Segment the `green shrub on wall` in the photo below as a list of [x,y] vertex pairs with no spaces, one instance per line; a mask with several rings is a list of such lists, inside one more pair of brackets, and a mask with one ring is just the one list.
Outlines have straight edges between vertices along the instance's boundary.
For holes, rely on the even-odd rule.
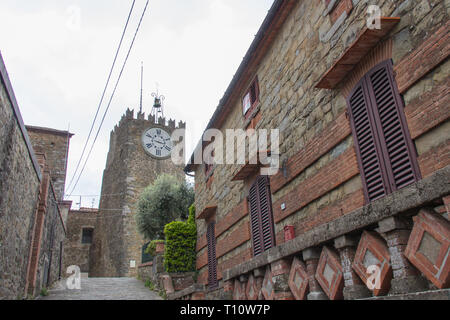
[[195,208],[193,204],[189,209],[189,217],[187,222],[177,221],[172,222],[166,225],[164,229],[165,239],[164,267],[167,272],[188,272],[195,271],[196,267],[196,247],[197,233],[195,221]]

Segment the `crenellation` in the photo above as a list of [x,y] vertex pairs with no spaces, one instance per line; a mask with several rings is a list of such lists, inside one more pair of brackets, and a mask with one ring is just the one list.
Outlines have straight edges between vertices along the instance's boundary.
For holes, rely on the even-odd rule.
[[126,119],[132,120],[133,118],[134,120],[134,110],[130,110],[128,107],[125,114]]
[[138,112],[137,117],[138,120],[145,120],[145,112]]

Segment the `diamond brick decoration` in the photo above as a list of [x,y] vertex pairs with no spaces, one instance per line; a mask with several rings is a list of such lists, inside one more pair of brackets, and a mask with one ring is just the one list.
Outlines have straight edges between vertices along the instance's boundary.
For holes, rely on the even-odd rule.
[[260,278],[256,278],[252,273],[249,277],[246,288],[246,295],[248,300],[258,300],[262,285],[262,279]]
[[343,298],[343,292],[344,282],[342,265],[340,263],[340,259],[338,254],[331,249],[325,246],[322,251],[319,261],[315,276],[318,282],[324,291],[331,300],[338,300]]
[[405,255],[413,265],[423,273],[427,279],[431,281],[435,286],[441,289],[450,287],[450,223],[443,218],[425,210],[421,210],[418,215],[413,218],[414,222],[414,226],[405,251]]
[[[353,263],[353,268],[358,275],[373,293],[375,296],[384,295],[389,291],[392,278],[392,269],[390,263],[390,256],[388,248],[386,244],[382,238],[373,232],[364,231],[358,246]],[[372,288],[367,284],[376,285]]]
[[274,300],[275,294],[274,288],[274,284],[272,278],[272,273],[270,267],[267,267],[261,291],[263,295],[265,300]]
[[245,284],[240,282],[238,279],[235,279],[234,285],[233,300],[246,300]]
[[290,272],[289,279],[289,286],[296,300],[305,300],[308,292],[309,285],[308,278],[305,265],[299,258],[295,257],[293,260]]

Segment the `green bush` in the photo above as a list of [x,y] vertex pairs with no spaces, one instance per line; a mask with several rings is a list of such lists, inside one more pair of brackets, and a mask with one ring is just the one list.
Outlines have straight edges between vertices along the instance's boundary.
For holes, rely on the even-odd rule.
[[40,295],[44,297],[48,296],[49,294],[48,289],[44,287],[41,289]]
[[149,288],[152,292],[153,291],[155,290],[155,286],[154,285],[150,280],[146,280],[145,285],[148,289]]
[[195,208],[193,204],[189,209],[189,217],[187,222],[177,221],[172,222],[166,225],[164,229],[165,238],[166,238],[165,244],[164,265],[166,272],[188,272],[195,271],[196,267],[196,247],[197,233],[195,221]]
[[193,203],[189,208],[189,214],[187,222],[188,224],[192,224],[192,225],[196,226],[195,221],[195,206]]
[[145,253],[150,254],[153,258],[156,254],[156,245],[159,243],[164,243],[164,240],[154,240],[150,242],[145,251]]

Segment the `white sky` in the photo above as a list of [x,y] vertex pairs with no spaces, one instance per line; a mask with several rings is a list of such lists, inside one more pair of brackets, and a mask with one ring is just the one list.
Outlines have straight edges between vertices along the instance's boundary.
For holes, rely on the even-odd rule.
[[[187,155],[190,155],[244,56],[274,0],[151,0],[147,13],[126,68],[89,162],[74,194],[79,195],[99,195],[109,144],[109,134],[127,108],[138,110],[139,104],[141,60],[145,63],[144,84],[144,110],[149,114],[153,100],[151,94],[159,83],[159,92],[166,96],[165,117],[187,122]],[[70,123],[70,131],[75,134],[71,141],[68,166],[67,185],[72,176],[97,108],[132,1],[127,0],[0,0],[0,47],[25,124],[67,130]],[[100,118],[103,113],[134,33],[146,0],[137,0],[134,12],[110,88],[100,113]],[[82,206],[90,207],[94,197],[82,198]],[[93,205],[99,204],[96,196]]]

